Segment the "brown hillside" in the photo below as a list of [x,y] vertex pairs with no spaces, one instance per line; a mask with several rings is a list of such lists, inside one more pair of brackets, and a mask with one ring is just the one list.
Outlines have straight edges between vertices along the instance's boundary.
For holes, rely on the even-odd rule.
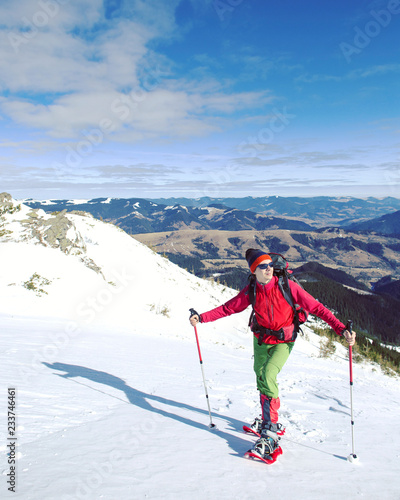
[[307,232],[283,230],[247,231],[225,231],[213,230],[207,231],[186,229],[173,232],[137,234],[133,237],[152,248],[158,253],[172,253],[200,258],[205,265],[217,269],[222,265],[226,267],[230,265],[246,268],[245,251],[249,247],[266,249],[266,251],[282,253],[290,261],[292,269],[307,262],[314,261],[329,267],[343,270],[367,284],[389,274],[400,277],[400,245],[397,239],[377,235],[353,233],[338,229],[330,229],[323,232]]

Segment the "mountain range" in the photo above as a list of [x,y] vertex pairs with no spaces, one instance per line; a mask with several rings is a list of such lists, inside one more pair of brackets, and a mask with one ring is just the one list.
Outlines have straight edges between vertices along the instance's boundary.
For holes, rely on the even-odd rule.
[[383,199],[373,198],[364,199],[323,197],[307,198],[285,198],[276,196],[256,198],[201,198],[197,199],[179,198],[166,199],[120,198],[99,198],[88,200],[24,200],[24,204],[33,210],[42,209],[48,213],[90,213],[96,218],[115,224],[139,241],[166,255],[178,264],[193,270],[200,276],[226,273],[228,268],[248,268],[243,256],[245,248],[260,247],[273,252],[284,253],[294,268],[313,261],[349,274],[369,288],[377,281],[390,275],[394,281],[400,279],[400,244],[399,240],[400,200],[389,197]]
[[349,225],[348,229],[356,231],[371,231],[382,234],[393,235],[400,235],[400,211],[396,211],[396,212],[384,215],[380,217],[365,221],[361,222],[357,222]]
[[205,207],[215,203],[219,203],[232,208],[240,210],[252,211],[260,214],[278,217],[293,218],[304,221],[316,227],[331,225],[346,227],[353,223],[377,218],[400,209],[400,199],[391,197],[381,198],[370,197],[366,198],[342,197],[293,197],[268,196],[262,197],[222,198],[214,198],[204,197],[196,199],[180,198],[152,199],[156,203],[171,205],[179,204],[187,206]]
[[306,231],[331,226],[346,228],[353,230],[369,230],[384,234],[400,234],[400,199],[388,197],[383,199],[373,198],[366,199],[321,197],[309,198],[298,198],[266,197],[258,198],[246,197],[244,198],[201,198],[197,199],[179,198],[153,200],[138,198],[123,199],[117,198],[100,198],[89,200],[49,200],[43,201],[23,200],[25,204],[33,208],[41,208],[48,212],[67,210],[91,213],[95,217],[114,223],[130,234],[151,233],[186,229],[209,230],[227,230],[231,231],[252,230],[281,229]]

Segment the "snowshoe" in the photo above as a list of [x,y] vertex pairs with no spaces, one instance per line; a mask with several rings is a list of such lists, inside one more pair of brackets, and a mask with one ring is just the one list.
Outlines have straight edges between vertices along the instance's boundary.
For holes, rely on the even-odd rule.
[[256,459],[260,460],[268,465],[270,465],[274,463],[281,454],[283,454],[282,448],[279,445],[278,448],[271,454],[266,456],[266,458],[261,457],[257,452],[256,454],[253,450],[249,450],[245,453],[244,457],[248,459]]
[[282,450],[279,444],[280,437],[274,432],[270,430],[263,429],[260,437],[255,443],[253,448],[249,450],[245,453],[245,458],[257,458],[268,464],[275,462],[278,456],[282,454]]

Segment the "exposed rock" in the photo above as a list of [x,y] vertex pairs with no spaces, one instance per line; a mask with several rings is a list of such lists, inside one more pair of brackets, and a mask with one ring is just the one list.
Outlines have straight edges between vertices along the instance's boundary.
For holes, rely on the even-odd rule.
[[[19,241],[30,241],[34,239],[35,243],[56,248],[69,255],[75,255],[83,262],[85,266],[103,276],[101,268],[87,255],[87,248],[83,238],[73,222],[66,216],[67,210],[59,212],[55,212],[50,216],[40,209],[32,209],[25,211],[23,217],[17,220],[25,230],[19,233]],[[7,193],[0,193],[0,237],[6,236],[10,238],[11,231],[7,230],[6,225],[6,216],[15,213],[21,209],[21,205],[16,205],[11,196]],[[85,213],[84,215],[92,217],[90,214]]]
[[80,210],[73,210],[69,212],[69,213],[82,216],[87,217],[93,218],[93,215],[88,212],[87,212]]
[[38,210],[33,210],[27,214],[28,216],[28,217],[36,219],[39,217]]
[[11,195],[5,192],[1,193],[0,194],[0,206],[3,207],[12,207],[13,205],[12,199]]
[[13,199],[12,199],[11,195],[5,192],[1,193],[0,194],[0,216],[1,216],[7,213],[12,213],[16,212],[20,210],[20,205],[14,205]]
[[70,253],[70,249],[79,241],[76,240],[82,239],[77,236],[75,242],[71,241],[67,236],[67,234],[70,228],[74,227],[73,223],[65,216],[66,210],[58,213],[49,219],[43,221],[43,225],[48,227],[44,233],[44,238],[50,246],[55,248],[59,247],[64,253]]

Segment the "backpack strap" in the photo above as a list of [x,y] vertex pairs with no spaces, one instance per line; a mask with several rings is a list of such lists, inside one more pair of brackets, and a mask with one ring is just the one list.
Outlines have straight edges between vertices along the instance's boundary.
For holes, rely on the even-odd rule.
[[297,307],[294,303],[290,287],[288,278],[286,273],[282,273],[278,279],[278,285],[281,292],[283,296],[286,301],[291,307],[293,311],[294,315],[293,321],[294,327],[294,332],[297,333],[300,331],[300,324],[299,320]]
[[248,278],[249,284],[248,293],[250,305],[252,306],[252,310],[249,319],[248,326],[252,326],[251,325],[254,321],[255,315],[254,306],[255,308],[256,296],[256,279],[254,274],[250,274]]
[[[294,331],[296,334],[300,332],[302,333],[301,325],[307,321],[308,312],[299,305],[293,302],[293,298],[290,287],[288,275],[285,273],[278,277],[278,285],[282,294],[287,302],[292,307],[294,315],[293,320],[294,327]],[[293,281],[303,288],[296,278],[291,276],[291,281]]]

